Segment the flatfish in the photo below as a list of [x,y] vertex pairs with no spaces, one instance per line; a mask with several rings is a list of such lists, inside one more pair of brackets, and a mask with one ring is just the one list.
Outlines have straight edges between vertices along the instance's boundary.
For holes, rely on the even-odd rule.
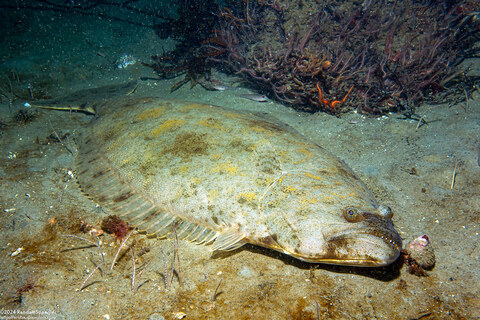
[[164,238],[173,236],[200,244],[211,244],[213,250],[234,250],[247,243],[270,248],[308,262],[360,266],[380,266],[389,264],[398,257],[403,242],[391,222],[392,212],[389,208],[379,204],[368,189],[346,164],[283,123],[251,113],[235,111],[224,107],[188,102],[171,101],[154,98],[123,98],[104,102],[97,106],[98,116],[79,138],[79,151],[76,158],[77,179],[84,192],[99,204],[145,233]]

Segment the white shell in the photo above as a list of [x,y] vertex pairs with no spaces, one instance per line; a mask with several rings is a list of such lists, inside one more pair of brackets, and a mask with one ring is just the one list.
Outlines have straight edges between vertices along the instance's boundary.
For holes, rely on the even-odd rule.
[[433,247],[430,242],[428,236],[423,235],[409,242],[406,246],[406,250],[409,255],[423,268],[427,269],[433,267],[436,261]]

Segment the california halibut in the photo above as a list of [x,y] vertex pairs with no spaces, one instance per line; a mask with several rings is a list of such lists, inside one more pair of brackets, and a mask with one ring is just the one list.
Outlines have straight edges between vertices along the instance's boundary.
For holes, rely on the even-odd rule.
[[98,203],[142,231],[163,238],[173,236],[200,244],[212,244],[212,250],[234,250],[247,243],[269,248],[308,262],[360,266],[386,266],[398,258],[402,243],[401,237],[393,228],[391,208],[380,205],[364,184],[347,165],[285,124],[251,113],[234,111],[223,107],[187,102],[161,100],[157,98],[124,98],[105,102],[97,107],[98,116],[80,137],[79,150],[76,158],[77,178],[83,190]]

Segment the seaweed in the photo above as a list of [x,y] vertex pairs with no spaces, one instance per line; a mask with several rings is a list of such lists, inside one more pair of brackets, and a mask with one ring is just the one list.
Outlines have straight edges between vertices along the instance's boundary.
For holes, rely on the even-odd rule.
[[31,278],[29,278],[21,285],[17,288],[16,289],[16,294],[14,299],[14,303],[15,302],[22,304],[24,294],[33,291],[37,288],[41,287],[42,286],[38,285],[36,281]]
[[38,112],[30,109],[21,109],[17,111],[13,117],[14,121],[23,125],[33,121],[37,118],[38,114]]
[[[325,1],[320,6],[314,1],[291,2],[284,0],[229,2],[218,12],[218,26],[210,42],[203,45],[224,54],[208,59],[243,77],[257,88],[300,110],[313,112],[322,111],[337,114],[354,109],[362,113],[378,116],[391,112],[401,112],[412,115],[419,104],[426,100],[435,101],[435,97],[464,91],[446,86],[466,72],[458,67],[466,58],[478,58],[479,48],[473,46],[480,36],[479,4],[469,1],[455,3],[432,1],[396,1],[392,4],[381,1],[366,1],[355,3],[340,1]],[[472,85],[465,90],[473,91]]]
[[107,233],[113,234],[117,240],[122,241],[122,240],[127,234],[131,229],[131,226],[126,223],[125,221],[121,220],[118,216],[114,215],[110,215],[102,221],[101,225],[101,229]]

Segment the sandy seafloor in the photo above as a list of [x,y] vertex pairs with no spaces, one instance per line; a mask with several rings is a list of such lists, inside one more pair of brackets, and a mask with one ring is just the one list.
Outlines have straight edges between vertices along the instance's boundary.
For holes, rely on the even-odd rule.
[[[85,197],[67,171],[74,170],[74,158],[61,143],[45,143],[55,131],[68,145],[93,117],[88,115],[56,111],[39,110],[35,120],[24,124],[13,121],[13,116],[22,106],[21,100],[16,100],[11,114],[3,97],[0,106],[0,119],[7,124],[0,132],[0,319],[189,319],[480,319],[480,169],[478,156],[480,121],[480,92],[475,92],[467,110],[464,103],[420,106],[416,112],[429,122],[417,128],[417,122],[395,115],[380,119],[366,118],[352,112],[339,118],[322,113],[310,114],[296,112],[287,106],[272,101],[260,103],[242,99],[237,94],[250,92],[246,88],[214,92],[187,85],[170,94],[170,87],[182,78],[141,82],[134,95],[187,100],[267,113],[287,123],[346,162],[360,176],[381,202],[393,207],[395,225],[406,243],[423,234],[428,235],[436,250],[437,264],[424,278],[413,275],[399,263],[383,268],[357,268],[308,264],[265,249],[247,246],[228,255],[213,258],[209,247],[179,241],[182,287],[176,277],[167,291],[164,284],[161,248],[170,266],[173,253],[172,240],[157,240],[135,235],[136,266],[151,261],[141,276],[140,285],[134,293],[131,289],[132,262],[128,252],[122,256],[114,269],[104,268],[103,278],[98,270],[89,278],[86,289],[78,290],[85,278],[101,260],[97,249],[81,241],[61,236],[66,233],[89,238],[77,230],[80,219],[96,225],[108,214]],[[38,24],[39,20],[24,21],[16,32],[2,38],[0,69],[6,75],[15,70],[21,80],[14,85],[18,93],[26,94],[26,83],[31,82],[33,93],[60,96],[77,90],[152,76],[151,70],[138,63],[123,69],[114,68],[112,61],[124,54],[130,54],[140,61],[150,62],[150,55],[172,47],[172,41],[160,41],[151,30],[100,21],[84,22],[52,16]],[[107,265],[111,262],[119,245],[110,234],[101,237]],[[479,61],[469,61],[473,73],[480,74]],[[458,161],[455,184],[451,190],[453,168]],[[18,289],[32,283],[32,289],[19,295]],[[235,79],[216,74],[217,78],[230,81]],[[5,92],[6,81],[4,77],[0,81]],[[107,58],[96,54],[100,50]]]

